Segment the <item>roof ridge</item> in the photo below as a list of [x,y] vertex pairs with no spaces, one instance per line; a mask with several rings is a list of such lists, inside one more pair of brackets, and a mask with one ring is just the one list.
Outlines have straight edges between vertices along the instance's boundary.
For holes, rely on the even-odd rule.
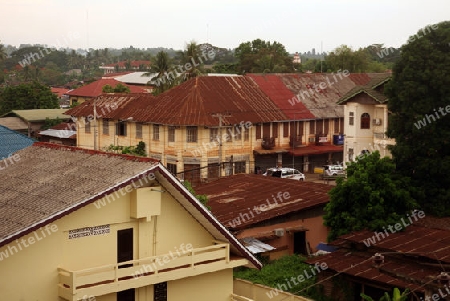
[[62,145],[45,142],[36,142],[31,146],[38,147],[61,150],[72,151],[77,151],[88,154],[95,155],[105,155],[109,157],[118,157],[126,160],[138,162],[153,162],[157,163],[161,161],[152,158],[146,157],[141,157],[125,154],[119,154],[113,153],[97,150],[86,149],[78,147],[72,146]]

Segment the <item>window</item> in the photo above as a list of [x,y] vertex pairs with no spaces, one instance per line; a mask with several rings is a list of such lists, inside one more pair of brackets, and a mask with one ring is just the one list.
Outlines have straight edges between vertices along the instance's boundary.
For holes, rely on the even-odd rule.
[[187,129],[187,142],[193,143],[197,142],[197,130],[198,130],[196,126],[188,126]]
[[313,120],[311,121],[310,122],[310,134],[314,134],[316,133],[316,129],[315,125],[316,125],[314,120]]
[[257,124],[256,127],[256,139],[261,139],[261,132],[262,128],[261,124]]
[[250,129],[248,129],[244,127],[243,126],[242,131],[244,131],[244,141],[249,141],[249,137]]
[[158,124],[154,124],[153,127],[153,140],[158,141],[159,141],[159,126]]
[[354,149],[353,148],[349,148],[348,151],[348,161],[352,162],[353,160]]
[[171,142],[175,142],[175,127],[173,126],[169,126],[168,131],[168,141]]
[[367,113],[363,113],[361,116],[361,124],[360,128],[363,129],[370,129],[370,115]]
[[272,137],[277,138],[278,138],[278,123],[272,123]]
[[270,123],[264,123],[263,126],[263,138],[269,138],[271,137],[270,133],[271,135],[270,130]]
[[335,134],[340,133],[340,127],[339,129],[340,125],[339,118],[335,118],[334,121],[334,132]]
[[240,127],[240,125],[236,125],[234,128],[234,140],[237,141],[241,141],[242,137],[242,132],[245,128],[244,127]]
[[119,121],[116,125],[116,135],[123,136],[127,136],[127,124],[123,122],[121,122]]
[[217,140],[218,134],[218,128],[210,128],[210,142],[215,141]]
[[168,170],[171,174],[176,175],[177,173],[177,165],[172,163],[167,163],[167,168]]
[[167,282],[164,282],[160,283],[154,284],[154,301],[167,301]]
[[211,163],[209,164],[208,165],[208,178],[211,179],[219,178],[220,177],[219,172],[219,164],[217,163]]
[[142,123],[136,123],[136,138],[142,138]]
[[91,126],[88,118],[85,118],[85,133],[91,133]]
[[349,125],[353,126],[354,124],[354,112],[349,112]]
[[103,119],[102,122],[102,131],[104,135],[109,135],[109,120],[105,119]]
[[235,174],[241,173],[245,173],[246,171],[246,162],[244,161],[240,162],[235,162]]
[[284,122],[283,125],[283,137],[289,137],[289,124],[288,122]]

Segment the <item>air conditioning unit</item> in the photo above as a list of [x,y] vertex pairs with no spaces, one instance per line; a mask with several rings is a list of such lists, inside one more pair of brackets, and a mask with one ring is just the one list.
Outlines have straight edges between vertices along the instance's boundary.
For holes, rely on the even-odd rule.
[[285,232],[283,228],[277,228],[279,229],[274,229],[274,234],[279,237],[285,236],[284,235]]
[[378,126],[382,124],[382,120],[379,118],[375,118],[377,119],[373,119],[373,125],[377,125]]

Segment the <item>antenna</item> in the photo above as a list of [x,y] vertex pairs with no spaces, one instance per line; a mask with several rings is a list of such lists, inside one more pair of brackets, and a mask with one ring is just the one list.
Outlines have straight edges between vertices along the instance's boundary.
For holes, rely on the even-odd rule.
[[321,41],[321,55],[320,53],[321,57],[320,62],[321,62],[320,66],[321,72],[322,74],[322,69],[323,55],[323,41]]

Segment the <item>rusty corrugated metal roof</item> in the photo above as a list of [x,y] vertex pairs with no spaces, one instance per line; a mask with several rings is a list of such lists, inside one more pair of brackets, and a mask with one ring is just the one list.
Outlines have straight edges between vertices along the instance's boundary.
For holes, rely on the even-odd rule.
[[[196,193],[201,194],[206,194],[208,197],[208,206],[210,206],[212,212],[225,226],[234,230],[246,228],[253,224],[280,216],[318,206],[322,206],[329,202],[329,197],[328,193],[330,186],[324,184],[291,180],[252,174],[240,174],[232,176],[225,177],[213,182],[201,185],[196,187]],[[289,193],[289,198],[277,198],[278,192],[285,193]],[[255,206],[259,209],[261,205],[265,205],[266,209],[259,212],[255,210]]]
[[[280,108],[291,119],[313,119],[343,117],[343,107],[337,105],[338,100],[345,94],[357,86],[365,85],[378,79],[390,75],[375,73],[354,73],[344,77],[343,73],[338,74],[320,73],[299,73],[297,74],[272,74],[268,75],[254,74],[246,75],[253,79],[261,88]],[[319,88],[322,83],[323,89]]]
[[[146,94],[104,94],[96,99],[97,113],[105,118],[118,119],[126,119],[133,116],[133,121],[173,125],[219,126],[219,119],[212,116],[217,113],[224,115],[223,125],[230,125],[248,121],[252,123],[268,122],[288,119],[283,113],[258,87],[250,78],[241,77],[200,77],[192,79],[156,97]],[[66,112],[66,114],[79,117],[93,114],[93,100],[80,105]],[[108,109],[115,104],[119,106],[113,110]],[[106,113],[102,115],[103,106]]]
[[131,93],[146,93],[146,90],[140,87],[126,84],[122,82],[118,81],[113,78],[102,78],[102,79],[95,81],[91,83],[70,91],[65,94],[72,96],[89,97],[96,97],[102,94],[103,87],[106,85],[112,86],[113,88],[119,84],[129,87]]
[[153,114],[152,122],[163,124],[180,125],[194,125],[217,126],[219,122],[218,118],[214,118],[212,115],[218,113],[230,115],[224,119],[224,125],[238,124],[242,121],[249,121],[253,123],[268,122],[288,119],[281,110],[271,101],[267,95],[263,93],[253,81],[248,78],[240,76],[236,77],[198,77],[190,80],[158,96],[154,105],[152,106]]

